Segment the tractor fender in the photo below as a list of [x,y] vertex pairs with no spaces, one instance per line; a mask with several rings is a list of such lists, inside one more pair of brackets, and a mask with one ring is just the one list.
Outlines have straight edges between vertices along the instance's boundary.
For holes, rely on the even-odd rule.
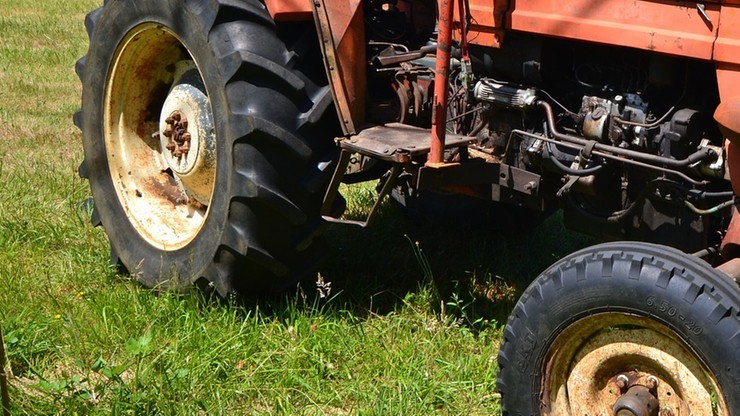
[[357,127],[364,124],[366,87],[364,13],[361,0],[338,1],[326,0],[307,1],[303,0],[262,0],[276,22],[314,20],[320,41],[325,68],[332,92],[332,97],[344,135],[357,134]]

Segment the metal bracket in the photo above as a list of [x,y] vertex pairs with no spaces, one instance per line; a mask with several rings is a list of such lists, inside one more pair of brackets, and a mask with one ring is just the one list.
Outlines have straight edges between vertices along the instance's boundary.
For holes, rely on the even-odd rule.
[[342,150],[339,160],[324,198],[323,204],[321,210],[322,217],[325,221],[333,223],[355,225],[364,228],[371,224],[375,218],[381,204],[385,197],[390,193],[403,170],[403,165],[398,163],[394,163],[390,173],[377,196],[377,198],[367,218],[363,221],[347,220],[332,216],[331,211],[339,189],[351,158],[353,152],[346,150]]

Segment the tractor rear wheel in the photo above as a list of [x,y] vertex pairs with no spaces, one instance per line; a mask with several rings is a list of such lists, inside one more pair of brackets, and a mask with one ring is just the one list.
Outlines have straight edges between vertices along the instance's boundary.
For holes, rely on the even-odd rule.
[[82,129],[85,158],[78,172],[90,182],[94,202],[93,223],[103,226],[110,240],[112,262],[122,265],[147,287],[182,289],[197,281],[206,282],[224,296],[228,292],[254,293],[283,290],[311,269],[323,253],[318,236],[324,224],[318,213],[323,193],[331,174],[336,153],[332,141],[332,101],[312,32],[289,38],[296,43],[286,46],[264,5],[258,0],[230,1],[110,0],[87,16],[86,25],[90,39],[89,53],[76,64],[83,85],[82,106],[74,121]]
[[699,260],[672,248],[644,243],[609,243],[585,249],[558,261],[533,282],[518,302],[507,323],[499,356],[498,388],[502,392],[504,415],[598,415],[738,415],[740,370],[740,298],[738,289],[729,279]]

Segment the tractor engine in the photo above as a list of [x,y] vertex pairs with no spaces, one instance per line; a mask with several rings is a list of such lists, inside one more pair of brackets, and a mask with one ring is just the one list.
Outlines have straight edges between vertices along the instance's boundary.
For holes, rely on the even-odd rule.
[[[625,48],[511,34],[501,49],[457,45],[453,46],[449,85],[448,133],[477,137],[469,152],[470,157],[480,157],[491,162],[502,162],[542,176],[538,196],[499,197],[499,201],[551,211],[562,206],[567,226],[604,239],[638,239],[674,245],[691,252],[719,242],[720,234],[709,231],[721,228],[724,217],[707,217],[706,212],[733,199],[726,176],[722,136],[710,117],[718,101],[714,68],[708,63],[688,61]],[[374,122],[394,121],[427,128],[431,125],[435,44],[432,37],[421,43],[420,30],[400,29],[414,24],[413,9],[382,1],[383,6],[370,15],[368,53],[371,58],[369,77],[374,101],[367,116]],[[394,31],[372,28],[388,12],[408,20]],[[448,162],[462,156],[448,151]]]

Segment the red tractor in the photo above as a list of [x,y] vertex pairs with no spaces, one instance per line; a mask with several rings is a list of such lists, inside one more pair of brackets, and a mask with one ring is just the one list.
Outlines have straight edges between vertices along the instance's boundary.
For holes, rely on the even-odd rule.
[[340,183],[379,180],[378,202],[390,195],[414,210],[436,201],[471,197],[508,207],[522,218],[539,218],[561,207],[567,227],[610,241],[569,255],[543,272],[524,293],[509,318],[500,350],[498,384],[507,415],[740,415],[740,199],[740,1],[592,0],[109,0],[86,17],[91,49],[76,67],[83,84],[82,109],[74,117],[83,134],[85,156],[78,173],[89,181],[94,199],[93,223],[103,226],[110,238],[111,258],[148,287],[178,289],[199,283],[220,293],[282,291],[311,269],[324,253],[320,233],[330,221],[365,226],[373,220],[377,204],[366,221],[344,221]]

